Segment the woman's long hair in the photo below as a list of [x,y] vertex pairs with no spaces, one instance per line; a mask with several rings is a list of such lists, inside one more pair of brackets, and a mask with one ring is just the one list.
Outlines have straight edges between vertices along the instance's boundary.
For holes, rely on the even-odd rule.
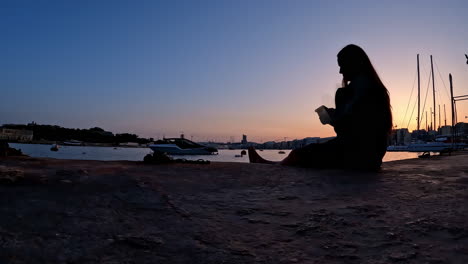
[[[387,89],[381,80],[371,62],[368,56],[362,48],[354,44],[350,44],[343,48],[338,54],[338,60],[352,63],[353,67],[359,67],[360,73],[365,75],[372,80],[375,85],[375,89],[379,89],[376,94],[382,95],[386,112],[384,113],[387,132],[390,134],[393,126],[392,121],[392,114],[389,93]],[[347,86],[350,80],[345,80],[344,77],[342,83],[344,88]]]

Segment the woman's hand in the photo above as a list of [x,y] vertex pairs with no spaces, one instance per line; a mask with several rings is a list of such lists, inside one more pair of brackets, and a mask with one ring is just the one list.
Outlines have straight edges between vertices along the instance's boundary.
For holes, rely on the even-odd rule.
[[321,123],[325,125],[326,124],[330,124],[331,122],[331,118],[329,113],[331,109],[327,108],[327,107],[323,105],[321,106],[315,110],[318,113]]

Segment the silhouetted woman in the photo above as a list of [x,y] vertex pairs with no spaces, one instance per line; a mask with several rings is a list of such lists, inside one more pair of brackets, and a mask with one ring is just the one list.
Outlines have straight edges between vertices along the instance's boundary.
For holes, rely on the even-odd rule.
[[338,89],[335,96],[335,109],[324,107],[328,114],[328,118],[320,117],[322,123],[332,125],[337,135],[335,139],[319,144],[310,144],[304,147],[292,150],[288,156],[282,162],[274,162],[266,160],[259,156],[253,147],[249,149],[249,159],[251,163],[266,163],[293,166],[321,168],[347,168],[376,170],[380,167],[387,148],[387,140],[392,128],[392,118],[390,102],[388,92],[363,49],[358,46],[352,44],[343,48],[338,54],[338,63],[343,79],[342,83],[343,87]]

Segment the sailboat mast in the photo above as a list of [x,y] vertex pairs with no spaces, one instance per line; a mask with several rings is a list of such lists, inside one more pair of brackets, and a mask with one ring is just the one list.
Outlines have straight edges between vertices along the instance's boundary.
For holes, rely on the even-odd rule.
[[417,54],[417,66],[418,84],[418,105],[417,126],[417,130],[419,134],[420,126],[420,76],[419,59],[419,54]]
[[426,131],[429,131],[429,129],[427,121],[427,111],[425,111],[425,115],[426,125]]
[[432,80],[433,88],[433,107],[434,111],[433,115],[434,123],[433,130],[436,126],[436,114],[435,93],[435,88],[434,77],[433,62],[432,55],[430,55],[431,63]]
[[454,123],[455,119],[454,104],[453,91],[452,76],[450,73],[449,75],[450,88],[451,98],[451,103],[452,121],[452,143],[454,139]]
[[439,126],[437,130],[441,129],[440,128],[441,122],[441,117],[440,104],[438,106],[439,110],[438,108],[439,116]]
[[445,103],[444,105],[444,121],[446,127],[447,125],[446,112]]
[[[431,117],[430,126],[430,130],[433,130],[433,119],[432,112],[432,108],[430,108],[430,115],[431,113],[430,119]],[[434,122],[435,124],[435,119]]]

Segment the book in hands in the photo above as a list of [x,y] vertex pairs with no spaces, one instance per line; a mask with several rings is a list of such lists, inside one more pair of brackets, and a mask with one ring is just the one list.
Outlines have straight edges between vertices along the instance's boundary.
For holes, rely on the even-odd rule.
[[328,112],[328,108],[325,106],[323,105],[321,106],[315,110],[319,116],[319,118],[322,124],[330,124],[331,122],[331,118]]

